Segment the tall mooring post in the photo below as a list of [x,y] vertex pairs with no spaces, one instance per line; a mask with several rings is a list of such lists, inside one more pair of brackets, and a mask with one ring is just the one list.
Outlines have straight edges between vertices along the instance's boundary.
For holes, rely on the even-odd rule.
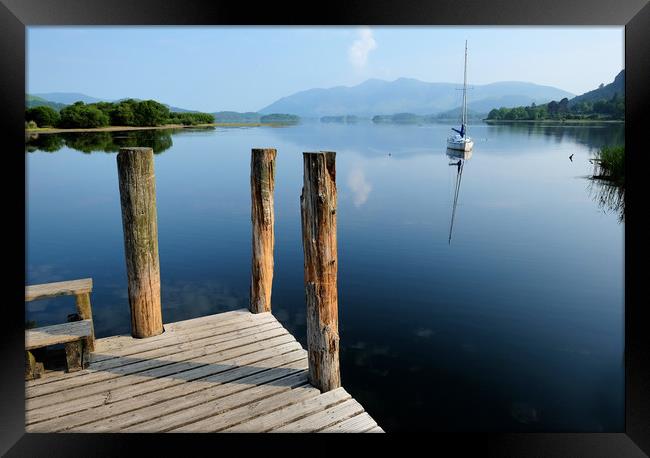
[[306,294],[307,316],[307,340],[310,383],[324,392],[340,387],[337,280],[338,263],[337,258],[337,196],[334,152],[304,153],[304,180],[301,198],[301,215],[304,258],[304,278]]
[[252,313],[271,312],[271,298],[274,263],[273,253],[274,247],[274,185],[276,149],[252,149],[251,158],[251,209],[252,231],[252,265],[249,308]]
[[126,263],[128,282],[128,291],[131,316],[131,333],[133,337],[140,338],[155,336],[163,332],[161,305],[157,220],[153,149],[145,147],[134,147],[132,148],[121,148],[117,156],[117,160]]

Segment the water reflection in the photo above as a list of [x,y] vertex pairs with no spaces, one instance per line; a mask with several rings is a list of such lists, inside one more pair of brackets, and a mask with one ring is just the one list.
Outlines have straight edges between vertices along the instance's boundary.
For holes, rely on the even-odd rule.
[[462,173],[465,160],[471,159],[472,151],[461,151],[453,150],[448,148],[446,153],[448,158],[456,160],[449,163],[449,166],[457,166],[457,172],[455,188],[453,202],[453,206],[449,234],[448,242],[450,245],[451,242],[453,227],[456,211],[457,204],[460,188],[462,177]]
[[624,124],[620,123],[595,123],[582,124],[578,123],[572,124],[567,124],[559,122],[555,124],[543,123],[522,123],[492,124],[488,125],[487,134],[491,137],[514,133],[519,134],[525,133],[529,137],[539,137],[540,135],[559,144],[560,143],[567,140],[576,142],[587,146],[591,148],[598,147],[609,144],[624,144]]
[[360,168],[356,168],[351,171],[348,177],[348,184],[353,194],[353,204],[358,208],[366,202],[372,189],[372,187],[368,181],[363,170]]
[[590,196],[606,214],[614,213],[618,215],[618,222],[623,224],[625,215],[625,189],[624,185],[618,185],[608,180],[592,177],[588,179],[587,191]]
[[[305,346],[306,334],[299,204],[295,204],[303,182],[301,151],[337,150],[337,167],[342,177],[339,210],[341,369],[346,386],[387,430],[506,431],[540,430],[569,431],[620,430],[624,427],[623,318],[623,229],[613,215],[603,217],[586,193],[584,176],[590,176],[589,150],[616,143],[623,125],[587,130],[600,131],[589,145],[577,144],[567,132],[558,146],[553,127],[530,134],[513,125],[494,135],[487,124],[474,127],[475,138],[484,139],[470,165],[470,182],[463,185],[464,206],[459,212],[460,235],[454,248],[444,246],[444,237],[450,233],[454,176],[469,157],[446,157],[444,147],[448,126],[379,126],[361,123],[353,125],[304,125],[280,129],[266,127],[193,132],[186,128],[172,132],[174,144],[156,164],[158,200],[163,316],[169,322],[246,306],[250,274],[250,146],[264,144],[278,148],[276,270],[274,278],[274,315]],[[93,313],[98,337],[126,333],[130,326],[123,243],[113,156],[100,153],[87,156],[64,148],[58,154],[26,154],[27,168],[27,284],[93,276]],[[74,310],[74,298],[50,303],[40,312],[27,307],[25,320],[36,320],[39,326],[56,323]],[[358,195],[359,209],[347,179],[356,177]],[[132,132],[114,132],[113,142],[125,141]]]
[[172,148],[172,133],[177,133],[170,129],[156,129],[152,130],[118,131],[112,132],[78,132],[45,134],[39,133],[26,133],[25,148],[26,152],[42,151],[47,152],[55,152],[66,147],[85,153],[100,152],[118,152],[120,147],[128,147],[143,146],[153,148],[155,155]]

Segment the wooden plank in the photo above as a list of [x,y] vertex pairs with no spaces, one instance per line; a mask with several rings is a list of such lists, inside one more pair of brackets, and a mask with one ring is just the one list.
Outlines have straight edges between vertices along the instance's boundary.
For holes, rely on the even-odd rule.
[[247,309],[240,309],[234,311],[205,316],[171,323],[164,323],[165,332],[157,336],[150,337],[146,339],[137,339],[125,334],[106,337],[96,340],[96,352],[108,352],[114,349],[118,349],[151,342],[159,342],[177,335],[182,332],[186,332],[191,329],[200,328],[206,329],[224,324],[224,323],[243,319],[251,316]]
[[109,354],[88,369],[74,374],[55,374],[47,381],[27,382],[31,394],[40,393],[26,400],[26,431],[31,432],[105,432],[112,431],[139,432],[185,431],[266,432],[320,431],[325,432],[384,432],[343,387],[323,394],[308,383],[308,364],[307,353],[270,313],[253,314],[244,309],[223,317],[216,315],[188,320],[170,331],[144,341],[124,336],[117,336],[106,339],[104,344]]
[[232,402],[229,398],[238,393],[250,393],[252,389],[272,382],[280,378],[298,374],[306,374],[307,361],[305,352],[301,350],[300,359],[295,360],[295,356],[283,355],[284,360],[294,359],[294,361],[287,364],[282,364],[275,368],[268,369],[252,375],[222,384],[216,384],[209,389],[180,397],[174,400],[169,400],[146,408],[142,408],[123,415],[114,416],[76,430],[87,432],[105,432],[122,430],[139,431],[156,431],[162,427],[159,419],[170,415],[189,411],[208,402],[219,402],[223,405],[228,402]]
[[190,329],[208,323],[217,324],[221,322],[224,322],[232,318],[245,316],[246,317],[253,317],[249,310],[245,308],[230,311],[188,319],[165,324],[165,330],[176,331]]
[[165,377],[174,378],[188,381],[188,377],[194,377],[185,373],[206,366],[214,366],[207,369],[218,371],[233,369],[232,365],[215,364],[224,359],[262,350],[266,346],[274,346],[295,341],[292,335],[285,334],[260,342],[255,342],[242,347],[237,347],[212,354],[207,357],[154,368],[143,372],[115,378],[99,383],[95,383],[88,386],[81,385],[71,389],[27,399],[26,404],[26,410],[35,409],[65,402],[99,393],[106,393],[119,387],[150,382],[154,382],[156,378]]
[[199,340],[190,340],[182,341],[176,345],[153,349],[138,353],[102,361],[93,364],[91,368],[94,371],[102,371],[133,363],[145,359],[150,359],[168,356],[185,351],[196,349],[199,347],[207,347],[208,345],[225,344],[230,341],[272,330],[283,329],[280,323],[270,321],[265,323],[251,323],[247,325],[243,325],[239,323],[229,328],[227,332],[219,333],[215,335],[203,338]]
[[110,369],[135,363],[145,359],[150,359],[166,355],[170,355],[191,349],[201,345],[213,344],[219,342],[225,342],[253,334],[281,327],[281,324],[273,320],[267,320],[261,323],[236,323],[230,326],[223,328],[223,333],[219,332],[216,337],[209,336],[210,330],[200,336],[204,337],[199,341],[195,340],[191,340],[186,336],[177,340],[178,344],[159,347],[154,344],[149,346],[151,349],[133,354],[134,350],[124,350],[128,357],[119,357],[109,358],[96,362],[92,362],[87,370],[68,374],[61,374],[56,378],[51,378],[43,383],[27,383],[27,387],[39,386],[56,381],[67,380],[72,377]]
[[[105,354],[97,353],[91,353],[91,362],[87,371],[77,372],[70,374],[59,372],[49,372],[45,380],[34,380],[26,383],[27,387],[42,385],[55,381],[86,374],[101,368],[98,364],[119,364],[120,356],[132,356],[137,354],[140,358],[144,352],[159,349],[163,352],[168,350],[169,354],[174,353],[174,347],[181,344],[200,340],[215,336],[233,332],[233,330],[248,331],[258,326],[263,326],[267,323],[276,323],[281,326],[277,320],[265,316],[252,320],[238,321],[245,318],[240,318],[235,321],[228,321],[215,327],[197,328],[198,332],[193,332],[169,334],[167,340],[151,342],[155,337],[150,338],[145,341],[129,338],[134,342],[130,345],[125,344],[123,348],[113,350]],[[201,346],[201,341],[196,343]],[[111,363],[108,360],[115,360]]]
[[226,322],[211,324],[194,328],[190,330],[185,330],[168,333],[167,338],[152,342],[133,339],[137,341],[131,343],[127,342],[123,346],[109,350],[96,351],[95,354],[94,362],[99,362],[112,357],[133,355],[153,349],[160,349],[171,345],[175,345],[180,343],[198,341],[210,337],[214,337],[240,329],[244,329],[272,322],[279,324],[279,322],[267,316],[257,318],[253,318],[253,314],[245,317],[234,318]]
[[[131,397],[129,392],[121,396],[119,390],[115,390],[117,400],[110,399],[104,403],[106,396],[102,395],[95,406],[86,405],[87,410],[76,412],[72,415],[67,415],[74,410],[69,407],[77,401],[56,406],[52,409],[42,409],[26,413],[29,431],[32,427],[39,432],[56,431],[83,425],[86,431],[102,431],[113,430],[150,420],[162,415],[192,407],[208,400],[229,395],[275,379],[283,375],[303,370],[306,364],[306,354],[303,349],[296,350],[297,341],[294,345],[288,344],[261,352],[265,354],[263,361],[252,362],[255,366],[240,366],[235,369],[214,374],[206,378],[192,381],[188,383],[176,383],[160,389],[158,384],[141,384],[141,386],[149,385],[150,391],[141,393]],[[283,367],[284,371],[280,374],[271,372],[274,367]],[[33,425],[29,424],[48,419],[49,420]],[[252,355],[237,360],[244,361]],[[278,353],[287,349],[289,353]],[[88,398],[80,400],[85,403]]]
[[25,302],[64,295],[74,295],[88,293],[92,292],[92,278],[84,278],[75,280],[33,285],[29,285],[25,287]]
[[365,432],[377,426],[376,422],[365,412],[333,425],[318,432],[344,432],[348,433],[355,432]]
[[305,380],[305,384],[281,392],[220,414],[216,416],[208,418],[198,422],[187,425],[174,432],[179,432],[182,430],[186,432],[219,432],[229,427],[243,423],[252,419],[260,415],[310,399],[314,398],[320,394],[320,390],[310,385],[307,381],[306,373],[302,375],[304,376],[297,379],[301,380]]
[[208,344],[201,346],[191,346],[187,349],[179,352],[150,359],[144,358],[138,359],[130,364],[116,367],[109,370],[89,372],[82,377],[70,378],[62,378],[58,381],[54,381],[48,384],[31,387],[26,389],[26,397],[30,398],[55,393],[81,386],[87,387],[100,382],[123,376],[151,370],[156,368],[194,360],[194,366],[198,363],[195,359],[228,350],[244,347],[254,342],[258,342],[280,336],[289,336],[293,339],[283,327],[277,327],[260,332],[252,333],[227,341]]
[[322,394],[316,397],[308,399],[267,414],[261,415],[244,423],[226,429],[222,432],[265,432],[304,417],[315,412],[323,410],[352,398],[343,388],[339,388]]
[[82,320],[73,322],[31,329],[25,331],[25,344],[26,350],[29,350],[50,345],[61,344],[75,341],[85,337],[90,337],[92,330],[92,320]]
[[365,432],[370,433],[383,433],[385,432],[381,427],[377,426]]
[[167,345],[176,338],[190,336],[195,333],[211,330],[216,330],[227,324],[238,322],[256,322],[255,319],[263,319],[264,317],[257,317],[247,312],[247,315],[242,314],[234,315],[229,317],[224,320],[207,320],[204,322],[198,322],[192,327],[167,329],[167,324],[163,334],[145,339],[137,339],[130,336],[115,336],[96,340],[95,359],[99,360],[103,359],[103,355],[111,355],[115,352],[126,349],[138,349],[144,346],[155,348],[155,344],[161,346]]
[[[229,364],[236,368],[231,370],[220,369],[215,372],[215,366],[210,365],[195,371],[198,378],[184,384],[184,380],[168,378],[117,389],[110,392],[110,397],[104,393],[66,403],[26,412],[27,425],[34,423],[74,413],[66,418],[60,418],[61,422],[51,421],[44,425],[36,425],[44,431],[62,425],[66,427],[80,425],[112,416],[116,416],[145,407],[147,408],[128,416],[123,415],[115,420],[126,425],[157,417],[156,409],[163,409],[165,413],[178,410],[200,403],[207,397],[223,396],[272,379],[276,375],[268,373],[268,369],[278,366],[289,368],[295,368],[292,364],[302,364],[297,368],[302,370],[305,364],[306,353],[297,342],[291,342],[286,344],[223,361],[224,365]],[[220,386],[234,380],[237,382],[227,387]],[[150,408],[153,404],[161,404]],[[199,392],[208,389],[205,393]]]
[[[296,374],[281,378],[273,381],[227,397],[205,403],[190,409],[170,415],[166,415],[152,422],[125,429],[125,431],[137,432],[142,431],[155,431],[164,432],[168,431],[181,432],[194,432],[209,431],[216,420],[214,417],[241,406],[246,405],[307,383],[307,374],[305,370]],[[153,425],[156,429],[150,429]]]
[[[254,352],[272,346],[294,341],[294,337],[283,328],[279,328],[212,346],[208,346],[168,356],[115,368],[110,372],[98,372],[64,381],[60,383],[56,382],[26,390],[26,395],[29,401],[27,408],[35,408],[58,403],[114,389],[119,386],[146,382],[159,377],[168,377],[222,360],[227,357],[232,357]],[[175,377],[184,379],[189,375],[183,374]]]
[[364,411],[363,407],[354,399],[350,399],[327,409],[323,411],[312,414],[302,419],[285,425],[279,428],[271,430],[271,432],[314,432],[344,420],[350,417],[358,414]]

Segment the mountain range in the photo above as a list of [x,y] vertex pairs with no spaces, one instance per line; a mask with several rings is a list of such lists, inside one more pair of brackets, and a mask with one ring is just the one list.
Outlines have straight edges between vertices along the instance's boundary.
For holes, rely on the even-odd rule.
[[[259,110],[260,113],[291,113],[306,117],[349,115],[365,116],[386,115],[403,112],[418,114],[436,114],[460,107],[461,99],[460,85],[453,83],[430,83],[411,78],[400,78],[393,81],[370,79],[353,87],[341,86],[324,89],[311,89],[286,96]],[[497,82],[489,84],[472,86],[468,91],[468,110],[485,113],[496,107],[512,107],[522,105],[539,104],[575,95],[558,88],[525,82]]]
[[[452,115],[458,112],[461,101],[461,93],[459,84],[439,82],[433,83],[410,78],[399,78],[393,81],[370,79],[355,86],[341,86],[305,90],[281,98],[256,112],[245,113],[213,111],[217,117],[232,118],[242,117],[248,120],[270,113],[290,113],[306,118],[328,116],[356,115],[362,117],[372,117],[376,115],[391,115],[397,113],[411,113],[421,115]],[[575,97],[570,92],[554,87],[525,82],[509,81],[470,86],[468,90],[468,112],[486,115],[492,108],[523,106],[546,103],[552,100],[571,99],[571,103],[603,97],[610,93],[624,92],[624,72],[622,71],[611,84]],[[121,100],[109,100],[78,93],[52,92],[26,95],[26,106],[47,105],[57,109],[80,100],[85,103],[114,102]],[[166,105],[174,112],[189,112],[194,110]]]
[[[115,103],[126,99],[128,98],[122,98],[114,100],[99,98],[80,93],[56,92],[48,93],[27,94],[26,101],[27,107],[30,108],[34,106],[46,105],[59,110],[65,106],[70,105],[78,101],[81,101],[87,104],[102,102],[110,102]],[[165,104],[172,112],[190,112],[195,110],[189,110],[182,108],[175,107]],[[142,99],[132,98],[135,100],[140,100]]]

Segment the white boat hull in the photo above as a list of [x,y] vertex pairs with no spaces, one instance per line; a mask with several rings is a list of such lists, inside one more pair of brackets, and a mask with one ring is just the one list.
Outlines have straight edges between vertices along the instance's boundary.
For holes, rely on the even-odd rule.
[[470,138],[466,138],[461,140],[452,139],[448,139],[447,143],[447,147],[450,149],[460,151],[471,151],[473,147],[474,142]]

